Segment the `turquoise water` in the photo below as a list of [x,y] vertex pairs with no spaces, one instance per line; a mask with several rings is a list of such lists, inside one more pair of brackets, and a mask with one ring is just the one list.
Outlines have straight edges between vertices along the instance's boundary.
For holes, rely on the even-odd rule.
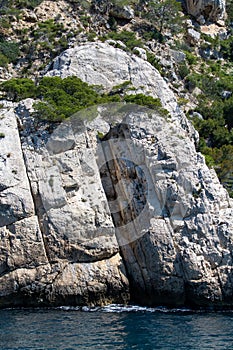
[[11,350],[44,349],[49,350],[98,349],[102,350],[109,349],[157,349],[182,350],[190,349],[194,350],[217,349],[233,349],[233,313],[229,312],[223,313],[209,313],[193,312],[189,310],[177,310],[169,311],[165,309],[127,308],[122,308],[117,305],[106,308],[88,310],[86,307],[82,311],[72,308],[25,310],[0,310],[0,350]]

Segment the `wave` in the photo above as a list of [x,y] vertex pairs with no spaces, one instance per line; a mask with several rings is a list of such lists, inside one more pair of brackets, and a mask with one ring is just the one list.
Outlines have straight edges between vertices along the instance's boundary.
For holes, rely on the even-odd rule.
[[147,307],[136,305],[127,305],[115,304],[111,304],[106,306],[100,307],[79,306],[75,307],[71,306],[61,306],[55,309],[59,309],[65,311],[72,311],[93,312],[114,313],[119,313],[128,312],[133,313],[140,312],[153,313],[157,312],[166,313],[187,313],[194,312],[194,310],[187,308],[175,308],[171,309],[166,307],[161,306],[155,307]]

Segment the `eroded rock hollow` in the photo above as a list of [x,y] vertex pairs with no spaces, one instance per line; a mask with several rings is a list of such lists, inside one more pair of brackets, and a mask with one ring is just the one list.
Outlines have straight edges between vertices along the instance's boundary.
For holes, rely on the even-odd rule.
[[201,15],[203,19],[212,22],[216,22],[220,20],[224,20],[226,17],[226,1],[224,0],[185,0],[185,5],[188,13],[192,15],[197,19],[199,19]]

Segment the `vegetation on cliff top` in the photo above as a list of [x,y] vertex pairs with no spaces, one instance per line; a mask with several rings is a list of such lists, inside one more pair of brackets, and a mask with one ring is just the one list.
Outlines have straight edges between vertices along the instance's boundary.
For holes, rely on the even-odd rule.
[[2,83],[0,89],[5,92],[7,98],[16,102],[26,98],[34,98],[38,100],[34,105],[35,111],[35,116],[41,119],[53,122],[59,122],[69,117],[80,110],[97,104],[101,104],[111,102],[121,102],[132,103],[146,106],[149,108],[158,110],[163,115],[167,114],[167,110],[163,109],[159,99],[141,94],[130,95],[126,95],[123,93],[127,88],[130,82],[127,82],[113,88],[112,91],[107,94],[98,91],[100,87],[96,86],[91,86],[74,76],[63,79],[56,77],[43,77],[36,85],[31,79],[25,78],[15,78]]

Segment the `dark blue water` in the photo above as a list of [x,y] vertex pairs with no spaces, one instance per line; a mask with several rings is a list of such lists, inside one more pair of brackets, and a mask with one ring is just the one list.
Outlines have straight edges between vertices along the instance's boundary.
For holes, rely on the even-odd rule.
[[190,349],[194,350],[217,349],[233,349],[233,313],[207,313],[184,311],[167,312],[166,310],[136,308],[124,309],[117,307],[109,307],[109,308],[94,310],[87,312],[70,309],[30,310],[0,310],[0,350],[11,350],[44,349],[48,350],[99,349],[103,350],[108,349],[163,349],[176,350]]

